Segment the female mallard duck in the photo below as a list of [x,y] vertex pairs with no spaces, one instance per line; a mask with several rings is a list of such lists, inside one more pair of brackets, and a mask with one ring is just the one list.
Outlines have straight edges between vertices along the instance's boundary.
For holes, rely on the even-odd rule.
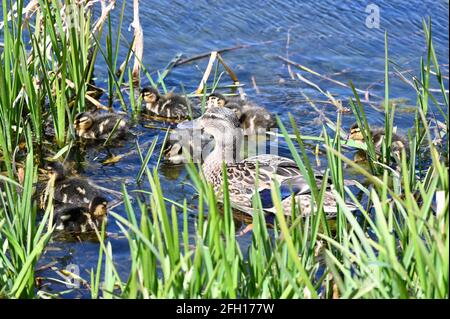
[[196,108],[192,107],[188,100],[182,96],[171,93],[161,96],[158,91],[154,88],[150,87],[146,87],[141,90],[141,94],[142,98],[145,103],[145,107],[147,112],[153,115],[165,118],[172,120],[176,120],[191,119],[200,116],[200,111]]
[[[166,159],[173,164],[183,163],[186,159],[183,153],[183,149],[189,152],[194,162],[201,159],[212,150],[211,143],[212,136],[205,133],[201,133],[197,126],[198,120],[186,121],[181,123],[171,132],[169,141],[166,145],[164,154]],[[252,103],[236,97],[225,98],[221,93],[213,93],[208,96],[206,103],[206,108],[209,109],[215,107],[225,107],[234,111],[240,122],[239,126],[244,129],[244,134],[253,134],[262,129],[268,129],[275,126],[276,122],[272,115],[267,110]],[[200,138],[195,138],[194,132],[199,132]]]
[[111,139],[122,138],[128,131],[128,126],[126,120],[120,115],[112,113],[101,113],[83,112],[76,115],[74,121],[74,126],[76,134],[81,138],[91,140],[107,140],[112,133]]
[[63,230],[69,232],[82,233],[92,231],[96,228],[101,230],[102,223],[107,221],[107,200],[103,197],[95,196],[88,205],[76,206],[78,205],[62,205],[55,210],[56,222],[56,230]]
[[208,96],[207,103],[207,108],[218,107],[225,107],[234,111],[238,117],[241,127],[248,132],[252,133],[260,129],[269,129],[277,126],[276,120],[274,116],[264,108],[255,104],[252,102],[238,98],[227,98],[221,94],[217,93],[213,93]]
[[[54,193],[53,197],[54,199],[54,204],[58,205],[65,204],[69,204],[80,207],[88,205],[92,202],[94,198],[99,197],[103,198],[102,194],[99,189],[95,186],[87,179],[76,177],[66,177],[63,165],[58,162],[50,162],[46,167],[47,173],[49,180],[47,189],[44,193],[48,193],[51,182],[53,179]],[[45,194],[41,194],[41,207],[45,207],[45,199],[44,201]]]
[[[215,141],[215,147],[203,164],[203,171],[208,182],[212,184],[216,193],[221,197],[223,180],[222,173],[222,163],[225,162],[228,181],[228,187],[231,204],[236,208],[250,214],[252,213],[252,197],[259,193],[264,211],[274,214],[275,208],[271,198],[271,186],[274,180],[278,181],[282,198],[282,207],[285,214],[290,216],[291,212],[293,199],[300,204],[302,215],[308,215],[315,210],[311,206],[311,191],[306,180],[293,160],[275,155],[259,155],[240,161],[234,157],[235,148],[239,142],[240,138],[239,122],[234,112],[226,108],[211,108],[198,120],[206,132],[212,135]],[[324,197],[324,210],[328,217],[333,217],[337,211],[337,204],[331,190],[326,190]],[[259,165],[258,188],[255,187],[257,161]],[[351,210],[355,210],[354,206],[350,204],[346,207]],[[316,182],[321,183],[319,175]]]
[[[402,136],[393,132],[392,137],[392,143],[390,149],[391,153],[391,157],[398,160],[401,158],[401,154],[404,149],[406,154],[409,155],[409,148],[407,140]],[[370,129],[370,131],[377,156],[379,156],[382,152],[382,147],[385,136],[385,132],[384,128],[373,128],[375,129]],[[350,139],[361,142],[364,142],[364,137],[357,123],[356,123],[351,126],[350,133],[348,137]],[[366,159],[366,153],[358,154],[357,161],[362,161]]]

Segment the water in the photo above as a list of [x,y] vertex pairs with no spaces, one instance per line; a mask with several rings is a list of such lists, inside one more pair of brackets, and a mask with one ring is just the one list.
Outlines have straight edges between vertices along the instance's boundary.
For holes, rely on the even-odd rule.
[[[372,95],[384,96],[384,31],[388,31],[390,59],[415,76],[419,74],[420,58],[427,51],[422,29],[422,18],[431,16],[433,21],[433,39],[437,55],[446,75],[448,75],[448,1],[374,1],[380,8],[380,28],[367,28],[365,7],[372,1],[247,1],[180,1],[164,0],[150,5],[146,1],[141,1],[141,19],[145,40],[144,63],[151,72],[163,68],[178,52],[188,57],[216,49],[268,41],[272,43],[234,51],[223,54],[224,59],[234,71],[251,99],[279,115],[287,122],[287,113],[291,112],[304,135],[320,135],[321,128],[319,116],[304,99],[302,92],[313,100],[327,100],[316,90],[298,80],[291,80],[286,66],[277,56],[286,56],[286,41],[290,29],[289,58],[323,74],[345,83],[352,80],[357,88],[364,90],[369,87]],[[125,183],[130,192],[138,188],[134,181],[140,167],[140,161],[137,155],[128,156],[115,165],[101,165],[111,154],[104,150],[88,149],[85,155],[82,172],[100,185],[120,190],[120,183]],[[56,261],[55,267],[63,268],[71,264],[77,265],[83,278],[88,279],[90,268],[96,268],[99,244],[91,241],[73,242],[54,241],[39,263],[40,267]],[[395,122],[399,131],[404,133],[412,126],[414,114],[409,110],[416,104],[414,91],[392,73],[390,87],[391,97],[405,99],[399,104]],[[182,86],[189,92],[196,90],[207,63],[205,59],[175,68],[166,79],[167,88],[180,92]],[[183,168],[163,165],[161,169],[161,182],[165,191],[173,200],[192,199],[194,193]],[[126,239],[120,237],[119,229],[114,220],[110,220],[106,231],[118,235],[110,237],[117,266],[123,280],[126,279],[129,263],[129,249]],[[345,102],[352,95],[350,90],[309,74],[301,74]],[[158,135],[162,139],[166,132],[143,127],[145,123],[139,123],[133,129],[141,135],[137,138],[142,145]],[[381,99],[371,98],[373,108],[366,104],[366,113],[372,125],[383,125],[384,115],[375,109],[380,106]],[[106,87],[107,70],[100,57],[96,66],[97,85]],[[334,121],[336,117],[335,106],[316,102],[317,107]],[[127,153],[136,146],[132,141],[109,150],[113,154]],[[132,20],[132,1],[126,4],[125,28]],[[73,297],[88,297],[88,290],[82,289],[69,294]],[[58,277],[51,269],[37,271],[39,276]],[[352,115],[344,115],[343,124],[348,127],[355,121]],[[117,26],[121,2],[118,2],[112,21]],[[48,288],[54,291],[65,290],[64,286],[53,282]],[[240,239],[242,246],[248,245],[251,236],[245,236]],[[120,205],[114,211],[125,216],[124,208]],[[128,51],[124,45],[120,57],[123,61]],[[124,30],[124,37],[132,39],[132,31]],[[195,215],[189,217],[189,225],[192,230],[195,219]],[[282,144],[279,152],[284,155],[290,154]],[[158,159],[155,155],[148,165],[153,166]],[[252,77],[256,83],[257,89],[252,85]],[[293,73],[299,71],[292,66]],[[145,183],[141,188],[149,189]],[[225,76],[226,83],[232,82]]]

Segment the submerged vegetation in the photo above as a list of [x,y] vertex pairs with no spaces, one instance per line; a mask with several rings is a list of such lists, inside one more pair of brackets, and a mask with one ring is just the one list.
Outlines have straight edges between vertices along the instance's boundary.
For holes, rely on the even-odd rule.
[[[90,278],[68,273],[74,281],[82,282],[93,298],[449,298],[449,261],[448,92],[433,45],[431,23],[424,23],[424,36],[428,52],[421,60],[421,74],[410,82],[417,95],[414,126],[408,133],[409,146],[393,159],[391,153],[396,104],[390,102],[389,71],[393,62],[389,60],[389,42],[386,34],[384,111],[385,117],[384,138],[377,154],[359,91],[350,83],[355,97],[348,102],[365,142],[360,144],[346,140],[341,127],[342,112],[338,113],[336,123],[323,127],[319,140],[326,153],[327,164],[322,181],[330,180],[339,209],[335,219],[327,220],[323,205],[327,182],[317,186],[313,178],[307,178],[316,210],[311,216],[303,217],[297,206],[293,207],[293,214],[288,218],[282,213],[280,192],[275,185],[270,193],[276,210],[272,226],[267,222],[260,198],[253,197],[251,245],[244,249],[239,245],[225,178],[223,203],[218,203],[217,195],[203,177],[200,167],[191,162],[186,165],[190,180],[198,195],[194,209],[187,199],[182,203],[172,202],[163,192],[158,172],[159,163],[153,167],[148,164],[150,157],[158,152],[155,139],[146,150],[136,146],[143,164],[136,180],[146,179],[151,188],[132,193],[123,185],[122,194],[126,217],[109,209],[109,223],[117,223],[128,241],[131,264],[127,275],[120,274],[114,261],[114,250],[104,227],[97,230],[99,252],[97,269],[91,269]],[[40,289],[34,268],[55,233],[53,195],[50,190],[48,205],[38,208],[39,169],[48,157],[55,160],[67,157],[75,142],[74,116],[92,107],[103,108],[96,96],[106,93],[111,103],[118,100],[122,110],[137,120],[142,107],[138,92],[141,71],[153,86],[164,92],[170,91],[163,83],[175,63],[171,63],[155,80],[140,61],[135,38],[130,45],[125,63],[119,67],[118,55],[125,5],[115,10],[105,6],[99,19],[95,21],[87,4],[45,0],[31,1],[35,6],[25,6],[22,0],[17,1],[16,14],[11,14],[13,1],[2,0],[3,23],[0,29],[0,127],[0,296],[10,298],[60,297]],[[314,177],[314,170],[305,148],[305,140],[291,115],[290,123],[276,122],[303,176]],[[105,90],[98,88],[92,79],[96,59],[103,59],[108,71]],[[363,166],[343,155],[343,148],[349,145],[367,150],[367,165]],[[368,184],[356,183],[352,189],[343,182],[345,168],[351,168],[367,179]],[[222,75],[217,64],[212,85],[203,84],[194,95],[205,101],[206,90],[218,88]],[[118,30],[112,27],[110,12],[120,14]],[[237,78],[219,55],[219,60],[235,82]],[[78,13],[69,20],[66,15],[69,4]],[[345,204],[348,200],[359,209],[356,213],[349,211]],[[195,228],[188,226],[188,215],[195,215]],[[128,64],[135,52],[138,67]],[[432,84],[438,84],[439,90],[430,90]],[[129,106],[123,92],[129,92]]]

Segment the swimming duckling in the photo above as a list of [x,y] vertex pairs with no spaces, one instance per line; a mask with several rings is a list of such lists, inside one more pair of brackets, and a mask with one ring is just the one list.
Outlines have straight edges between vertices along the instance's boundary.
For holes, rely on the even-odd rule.
[[[390,149],[391,153],[391,157],[395,158],[399,160],[401,157],[402,150],[405,150],[406,154],[409,155],[409,146],[407,140],[402,136],[393,132],[392,137],[392,143]],[[370,130],[373,142],[377,156],[380,156],[382,152],[382,147],[385,136],[385,132],[384,128],[375,128]],[[360,142],[364,142],[364,137],[357,123],[355,123],[351,126],[350,133],[348,138]],[[366,159],[365,154],[359,152],[357,156],[358,156],[358,161],[362,161]]]
[[153,115],[158,116],[169,119],[177,120],[190,119],[195,118],[201,115],[199,110],[191,105],[187,99],[182,96],[171,93],[169,93],[163,96],[160,95],[157,89],[150,87],[146,87],[141,90],[141,95],[145,103],[145,107],[147,112]]
[[234,111],[239,119],[242,128],[246,130],[249,133],[253,133],[259,129],[268,129],[276,127],[277,123],[275,117],[263,107],[257,105],[250,101],[241,99],[236,97],[229,97],[227,98],[223,95],[219,93],[213,93],[208,96],[207,103],[207,108],[218,107],[225,107]]
[[97,114],[90,112],[83,112],[76,115],[74,121],[74,126],[76,134],[83,139],[94,140],[106,140],[112,133],[111,139],[123,138],[128,131],[128,126],[125,119],[120,115],[112,113],[102,113]]
[[103,222],[107,222],[107,200],[103,197],[96,195],[88,205],[79,206],[75,205],[62,205],[55,210],[56,222],[56,230],[63,230],[69,232],[82,233],[92,231],[96,228],[100,230]]
[[[222,173],[222,163],[225,163],[228,180],[228,188],[230,200],[233,207],[249,214],[253,214],[253,196],[259,194],[262,202],[263,210],[268,213],[275,214],[275,206],[271,198],[271,187],[276,179],[280,186],[282,208],[285,215],[290,215],[293,201],[301,206],[301,213],[305,216],[315,211],[311,204],[311,190],[306,180],[302,175],[295,161],[280,156],[267,154],[254,156],[243,160],[237,159],[235,155],[240,139],[239,121],[235,113],[227,108],[218,107],[207,110],[199,120],[200,124],[206,132],[212,135],[216,143],[214,149],[208,156],[202,166],[204,174],[208,182],[212,184],[220,200],[223,194],[222,189],[223,180]],[[329,219],[336,215],[338,205],[332,192],[329,188],[324,195],[324,210]],[[318,184],[322,183],[323,175],[317,173],[316,179]],[[345,204],[350,211],[356,210],[355,206],[351,204]],[[257,161],[259,165],[259,173],[257,179]],[[258,178],[258,188],[254,187]]]
[[[71,204],[79,207],[88,205],[97,197],[103,197],[99,189],[93,185],[91,183],[88,179],[76,177],[66,177],[63,165],[58,162],[49,162],[45,168],[47,170],[47,174],[49,178],[49,183],[54,179],[54,202],[55,206],[63,204]],[[41,196],[41,208],[45,207],[44,195],[42,191]]]
[[240,118],[241,125],[243,129],[247,131],[254,132],[260,129],[268,129],[273,128],[277,126],[276,120],[271,113],[270,113],[264,108],[256,106],[248,109],[244,109]]

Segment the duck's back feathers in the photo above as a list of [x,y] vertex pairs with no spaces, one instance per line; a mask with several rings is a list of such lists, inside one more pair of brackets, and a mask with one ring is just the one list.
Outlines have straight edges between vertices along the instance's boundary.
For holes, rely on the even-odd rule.
[[[311,189],[307,181],[302,175],[295,162],[290,159],[274,155],[265,155],[255,156],[235,164],[227,164],[228,188],[231,202],[234,207],[247,213],[252,214],[253,210],[253,198],[259,194],[261,201],[263,210],[269,213],[275,213],[275,207],[272,199],[271,190],[275,179],[280,186],[280,190],[282,209],[286,215],[290,215],[293,203],[300,204],[301,211],[304,216],[309,215],[314,209],[311,205],[312,194]],[[334,217],[337,211],[336,201],[331,191],[332,187],[328,186],[324,196],[324,210],[329,218]],[[216,192],[221,194],[222,176],[220,169],[217,167],[215,172],[211,174],[207,174],[208,179],[215,187]],[[323,176],[316,172],[315,181],[320,188],[323,181]],[[348,204],[347,208],[351,210],[355,210],[354,205]],[[257,161],[259,174],[257,176]],[[256,189],[256,181],[258,181],[258,186]]]
[[78,206],[88,206],[91,201],[96,197],[102,196],[102,194],[97,187],[94,186],[87,180],[75,177],[62,180],[55,185],[54,199],[56,203],[70,204]]
[[107,139],[113,130],[116,125],[117,125],[112,137],[115,138],[121,138],[127,133],[128,129],[127,124],[124,118],[117,114],[110,113],[108,114],[104,114],[98,115],[95,119],[95,124],[93,128],[94,132],[98,139]]
[[182,96],[170,93],[166,95],[161,97],[151,110],[147,110],[154,115],[170,119],[183,120],[181,119],[195,118],[201,115],[201,112],[190,103],[187,99]]
[[83,139],[88,140],[105,140],[110,137],[112,139],[121,138],[125,136],[128,131],[128,126],[124,117],[118,114],[112,113],[83,112],[76,115],[74,124],[77,135]]
[[55,209],[54,213],[56,217],[56,230],[63,230],[69,232],[84,232],[88,230],[89,226],[89,216],[87,212],[85,207],[83,207],[72,205],[61,205]]
[[[409,144],[406,138],[397,133],[393,133],[392,136],[391,153],[399,155],[400,154],[402,149],[405,149],[406,154],[408,155],[409,153]],[[383,141],[385,137],[385,132],[384,128],[376,128],[371,131],[373,141],[374,141],[375,150],[378,155],[381,154],[382,147]]]

